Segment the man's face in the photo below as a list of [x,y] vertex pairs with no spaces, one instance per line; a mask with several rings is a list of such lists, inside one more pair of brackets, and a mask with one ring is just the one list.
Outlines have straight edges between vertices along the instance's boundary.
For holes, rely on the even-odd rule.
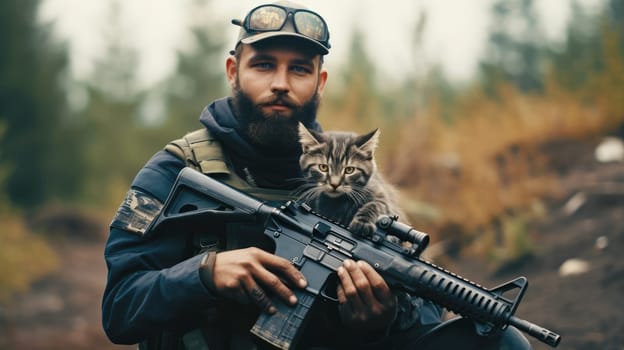
[[319,97],[323,90],[328,73],[321,69],[320,56],[311,54],[303,50],[298,50],[284,43],[275,42],[269,45],[256,46],[244,45],[238,63],[234,57],[228,58],[227,65],[228,80],[233,87],[235,108],[245,131],[253,144],[270,152],[289,153],[299,148],[297,126],[299,121],[306,123],[314,119],[318,107]]

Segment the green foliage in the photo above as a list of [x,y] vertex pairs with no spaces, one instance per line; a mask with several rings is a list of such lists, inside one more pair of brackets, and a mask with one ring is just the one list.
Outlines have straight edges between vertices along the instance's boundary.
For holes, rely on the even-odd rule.
[[[96,59],[94,71],[89,80],[88,86],[97,92],[103,100],[114,102],[124,102],[127,104],[137,104],[141,97],[138,85],[136,71],[137,73],[139,61],[138,54],[135,48],[125,41],[125,31],[121,19],[121,5],[119,0],[112,0],[107,14],[108,20],[103,32],[105,48],[103,55]],[[125,115],[130,118],[136,118],[135,113]]]
[[82,193],[82,199],[90,203],[104,204],[109,200],[106,195],[112,192],[112,185],[120,178],[131,179],[138,168],[140,157],[148,157],[141,151],[139,107],[143,93],[138,89],[136,73],[138,65],[138,52],[124,40],[119,1],[112,1],[108,10],[108,21],[104,32],[105,44],[104,54],[95,61],[92,78],[78,86],[87,92],[89,102],[84,110],[80,111],[83,131],[83,142],[82,147],[86,160],[86,165],[84,171],[86,179]]
[[227,82],[225,78],[225,69],[223,61],[225,55],[224,28],[205,20],[211,10],[208,2],[204,3],[194,3],[190,9],[192,25],[190,35],[193,42],[190,50],[178,52],[178,62],[174,74],[166,81],[165,94],[167,109],[167,117],[164,130],[168,130],[171,135],[181,135],[186,132],[200,127],[198,120],[200,113],[205,106],[217,98],[223,97],[226,93]]
[[344,64],[337,74],[340,78],[329,85],[327,93],[323,101],[324,107],[330,106],[331,113],[327,113],[325,109],[321,110],[320,119],[326,129],[346,129],[350,127],[357,126],[360,132],[373,128],[384,120],[381,107],[383,97],[378,90],[374,64],[366,50],[363,32],[357,28],[352,31],[349,53]]
[[[0,184],[5,184],[8,176],[11,164],[7,162],[3,156],[2,148],[0,150]],[[6,131],[6,127],[4,122],[0,120],[0,143],[2,143]],[[0,186],[0,203],[8,203],[6,196],[6,189]]]
[[601,43],[599,39],[600,34],[598,28],[599,22],[575,1],[572,4],[572,17],[566,31],[566,41],[564,47],[560,52],[556,51],[551,54],[552,58],[552,66],[554,70],[554,76],[561,85],[573,89],[577,89],[587,82],[592,73],[602,69],[603,63],[600,57],[600,53],[602,50]]
[[6,134],[0,144],[2,151],[0,163],[10,164],[9,174],[2,187],[12,202],[24,208],[33,208],[52,198],[69,198],[76,194],[80,177],[74,170],[79,168],[81,158],[75,140],[73,126],[68,122],[65,96],[61,84],[65,78],[67,60],[65,50],[65,46],[54,42],[50,36],[52,26],[37,24],[36,17],[39,1],[35,0],[7,0],[0,2],[0,41],[2,48],[0,60],[0,120],[7,127]]
[[579,92],[590,99],[596,92],[587,89],[595,89],[596,75],[613,75],[614,61],[618,61],[617,56],[624,55],[624,25],[622,20],[624,16],[624,0],[611,0],[603,13],[597,15],[586,8],[581,6],[575,1],[572,5],[572,18],[567,28],[565,44],[562,49],[552,53],[552,75],[556,82],[570,91]]
[[[89,102],[85,110],[81,112],[84,123],[84,151],[87,159],[86,174],[87,180],[83,192],[83,199],[108,207],[118,204],[133,177],[150,156],[162,148],[171,139],[179,137],[186,132],[200,127],[198,120],[199,114],[206,104],[224,94],[225,82],[222,59],[224,51],[219,28],[205,21],[206,16],[193,27],[191,34],[193,45],[189,50],[179,53],[176,70],[173,75],[150,90],[142,90],[138,87],[136,74],[138,63],[138,53],[124,39],[118,2],[112,2],[106,34],[107,49],[102,57],[97,61],[92,78],[82,87],[88,92]],[[209,10],[208,5],[197,2],[192,5],[192,15],[201,17],[201,13]]]
[[481,65],[482,77],[482,83],[487,93],[492,96],[496,96],[496,85],[502,81],[511,82],[516,87],[525,92],[541,91],[543,87],[544,61],[545,57],[543,48],[544,40],[539,21],[532,0],[498,0],[492,7],[492,28],[490,32],[487,49]]

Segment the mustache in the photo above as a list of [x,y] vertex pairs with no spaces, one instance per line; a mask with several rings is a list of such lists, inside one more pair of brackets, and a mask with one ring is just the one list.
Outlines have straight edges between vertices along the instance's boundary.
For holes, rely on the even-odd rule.
[[289,98],[288,96],[284,95],[276,95],[278,96],[273,96],[258,102],[258,105],[264,106],[267,105],[281,105],[292,108],[297,108],[302,107],[296,103]]

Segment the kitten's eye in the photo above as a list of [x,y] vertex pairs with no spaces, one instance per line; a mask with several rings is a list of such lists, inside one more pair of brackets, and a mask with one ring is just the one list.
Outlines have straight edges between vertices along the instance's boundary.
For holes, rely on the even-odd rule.
[[345,174],[351,174],[355,171],[355,167],[351,166],[349,166],[344,169]]
[[328,165],[326,164],[319,164],[318,166],[319,170],[323,172],[327,172],[328,170]]

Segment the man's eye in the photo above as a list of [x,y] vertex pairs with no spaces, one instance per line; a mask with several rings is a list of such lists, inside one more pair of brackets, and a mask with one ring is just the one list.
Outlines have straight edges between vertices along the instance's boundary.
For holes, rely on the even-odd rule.
[[328,165],[326,164],[319,164],[318,167],[321,172],[327,172],[328,170]]
[[307,74],[311,72],[312,71],[308,68],[303,66],[293,66],[291,69],[295,72],[301,74]]
[[345,174],[351,174],[355,171],[355,167],[351,166],[349,166],[344,169]]
[[264,70],[268,70],[272,68],[273,66],[274,65],[268,62],[261,62],[253,65],[253,67],[259,69]]

